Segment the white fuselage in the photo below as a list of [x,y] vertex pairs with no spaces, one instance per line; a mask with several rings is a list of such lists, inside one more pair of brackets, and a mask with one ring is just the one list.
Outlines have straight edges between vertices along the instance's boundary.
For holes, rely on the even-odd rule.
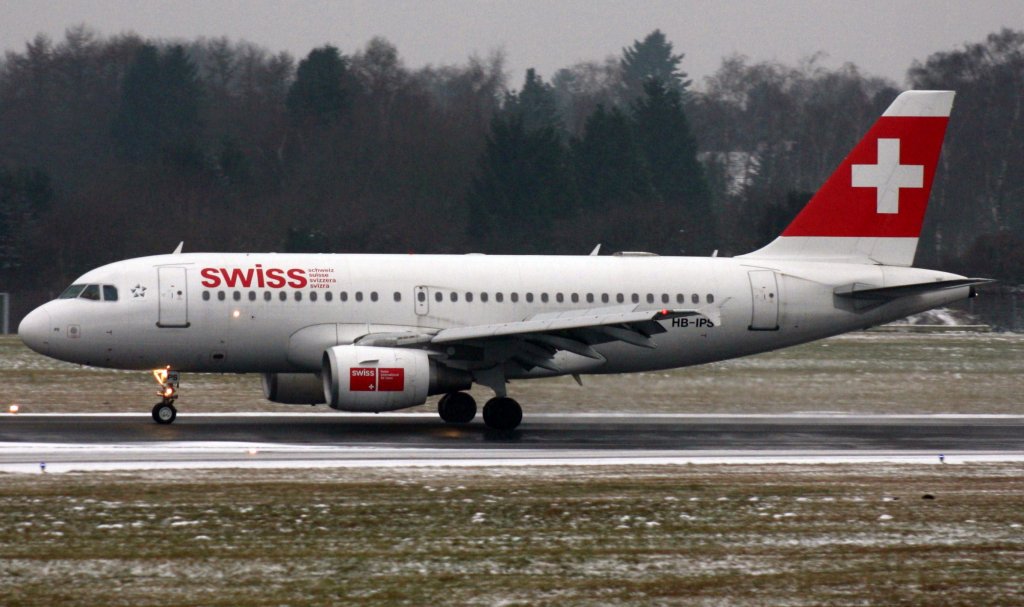
[[[22,324],[22,337],[34,349],[55,358],[94,366],[128,369],[170,368],[198,372],[319,372],[324,348],[349,343],[369,334],[405,331],[429,332],[454,327],[521,321],[540,313],[601,308],[648,310],[697,308],[706,316],[659,321],[666,331],[652,336],[654,349],[617,341],[594,346],[604,361],[561,352],[554,358],[560,373],[617,373],[687,366],[761,352],[883,323],[969,296],[968,286],[923,294],[859,310],[835,295],[836,288],[854,284],[884,287],[961,278],[947,273],[911,268],[832,262],[773,261],[764,259],[621,256],[564,256],[249,254],[194,253],[153,256],[114,263],[86,273],[75,283],[116,286],[118,300],[56,299],[37,309]],[[533,368],[518,377],[556,375],[551,369]]]

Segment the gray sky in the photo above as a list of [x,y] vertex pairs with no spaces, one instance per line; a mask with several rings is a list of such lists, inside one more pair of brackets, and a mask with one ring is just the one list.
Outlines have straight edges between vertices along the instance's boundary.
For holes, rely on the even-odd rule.
[[824,65],[834,68],[850,60],[868,74],[888,77],[901,84],[913,59],[923,60],[934,51],[955,49],[1004,27],[1024,30],[1024,1],[1020,0],[774,0],[633,0],[627,3],[596,0],[454,0],[412,1],[386,0],[341,2],[321,0],[0,0],[0,38],[4,50],[23,50],[25,43],[41,31],[59,40],[68,26],[83,23],[105,35],[133,31],[145,37],[185,39],[220,36],[251,41],[274,51],[287,50],[299,59],[315,47],[330,42],[347,54],[362,47],[372,36],[381,35],[395,44],[408,67],[461,63],[471,54],[485,55],[497,48],[505,51],[512,85],[519,85],[525,68],[534,67],[548,80],[556,69],[584,60],[602,60],[659,27],[678,50],[687,54],[682,66],[697,83],[716,70],[724,57],[737,52],[756,60],[775,60],[794,65],[801,59],[822,50],[829,56]]

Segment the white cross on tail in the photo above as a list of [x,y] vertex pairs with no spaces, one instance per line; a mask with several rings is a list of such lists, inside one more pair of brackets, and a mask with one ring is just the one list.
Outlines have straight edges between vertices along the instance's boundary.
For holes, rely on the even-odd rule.
[[897,214],[899,210],[899,188],[923,188],[923,165],[901,165],[899,161],[900,157],[900,139],[879,139],[878,140],[877,165],[852,165],[852,187],[869,187],[876,188],[876,212],[880,214]]

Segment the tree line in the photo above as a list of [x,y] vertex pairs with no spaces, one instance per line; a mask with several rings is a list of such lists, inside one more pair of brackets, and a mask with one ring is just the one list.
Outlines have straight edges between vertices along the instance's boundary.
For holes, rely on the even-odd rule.
[[[56,43],[41,35],[0,62],[0,290],[54,292],[89,268],[127,257],[168,252],[182,239],[192,251],[587,253],[597,242],[612,250],[643,250],[666,254],[739,254],[764,244],[779,232],[899,91],[897,84],[861,73],[852,63],[829,70],[814,56],[795,66],[731,56],[698,88],[682,69],[684,57],[659,30],[625,46],[616,57],[566,66],[546,81],[532,69],[510,85],[501,54],[470,58],[463,64],[409,69],[393,44],[380,37],[350,52],[325,44],[301,59],[224,38],[171,42],[126,35],[103,37],[77,26]],[[1024,31],[1003,30],[962,48],[940,51],[908,67],[908,83],[915,88],[950,88],[958,93],[917,263],[1024,283]]]

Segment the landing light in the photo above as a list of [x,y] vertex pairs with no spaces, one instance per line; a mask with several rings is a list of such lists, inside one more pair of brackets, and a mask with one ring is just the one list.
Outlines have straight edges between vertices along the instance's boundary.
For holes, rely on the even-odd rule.
[[19,405],[15,404],[11,404],[9,408],[9,412],[12,414],[16,414],[18,413],[20,408]]
[[234,318],[238,318],[240,315],[240,311],[238,310],[234,310],[232,313],[232,317]]

